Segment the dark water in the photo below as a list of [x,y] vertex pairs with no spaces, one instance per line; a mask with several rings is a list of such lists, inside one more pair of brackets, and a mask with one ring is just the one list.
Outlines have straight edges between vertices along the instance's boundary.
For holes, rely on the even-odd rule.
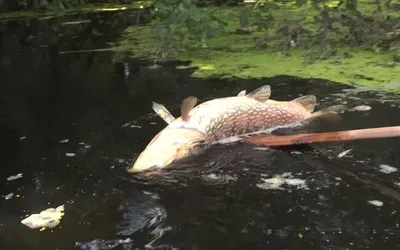
[[[286,77],[248,80],[222,79],[191,79],[189,70],[176,70],[173,64],[157,69],[146,68],[146,62],[133,61],[113,63],[113,54],[102,52],[62,54],[58,52],[74,46],[81,49],[98,48],[114,38],[111,26],[103,25],[103,36],[93,34],[93,25],[74,34],[75,38],[60,40],[41,47],[37,34],[33,34],[28,43],[20,37],[26,37],[26,23],[8,23],[8,28],[3,30],[1,55],[3,60],[0,70],[1,96],[1,196],[14,192],[14,197],[0,200],[0,249],[14,250],[27,249],[143,249],[147,248],[178,249],[399,249],[400,199],[400,172],[386,174],[379,171],[382,163],[398,168],[400,144],[398,139],[389,139],[323,144],[297,148],[263,149],[243,144],[220,145],[180,166],[176,166],[149,180],[142,180],[124,171],[154,135],[166,124],[151,111],[151,100],[165,104],[173,114],[178,115],[180,101],[189,95],[196,95],[200,101],[236,94],[243,89],[250,91],[264,84],[271,84],[273,99],[290,100],[301,94],[316,94],[320,101],[318,108],[345,102],[349,107],[367,103],[372,109],[366,112],[348,112],[342,115],[341,121],[333,124],[322,122],[313,127],[313,131],[322,131],[396,125],[400,124],[400,97],[361,88],[352,88],[319,80],[305,80]],[[44,231],[32,230],[21,224],[21,220],[28,215],[65,204],[65,214],[58,226]],[[287,185],[277,190],[266,190],[258,187],[262,179],[289,172],[306,182],[307,189]],[[22,173],[23,178],[7,182],[6,177]],[[368,200],[380,200],[384,206],[369,205]],[[346,156],[339,158],[338,153],[352,148]],[[66,153],[75,153],[72,158]]]

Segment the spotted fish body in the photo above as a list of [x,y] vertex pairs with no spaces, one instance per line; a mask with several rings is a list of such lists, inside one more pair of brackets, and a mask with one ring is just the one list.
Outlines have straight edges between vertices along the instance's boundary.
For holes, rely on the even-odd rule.
[[237,135],[251,133],[276,127],[291,124],[305,120],[311,117],[312,113],[296,102],[284,102],[280,103],[272,101],[261,102],[255,99],[244,96],[238,97],[228,97],[211,100],[203,103],[191,110],[189,114],[190,119],[185,122],[182,118],[178,118],[167,126],[171,128],[193,128],[205,134],[207,142],[211,142]]
[[322,115],[331,110],[313,112],[316,102],[315,96],[311,95],[303,96],[290,101],[277,101],[269,99],[271,91],[269,86],[265,85],[246,95],[245,91],[241,91],[237,96],[213,99],[196,106],[197,98],[193,97],[186,98],[181,105],[181,117],[177,118],[173,117],[169,111],[161,104],[153,103],[153,110],[169,125],[157,134],[138,157],[132,167],[128,168],[128,172],[140,172],[154,167],[161,168],[165,167],[174,161],[185,157],[194,154],[199,145],[208,145],[221,139],[238,135],[252,133],[277,127],[290,125],[308,120],[311,118]]

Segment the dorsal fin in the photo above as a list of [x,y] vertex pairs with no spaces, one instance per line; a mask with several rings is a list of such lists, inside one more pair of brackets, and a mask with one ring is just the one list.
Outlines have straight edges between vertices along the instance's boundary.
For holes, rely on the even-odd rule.
[[169,124],[175,120],[175,118],[167,109],[164,105],[154,102],[153,103],[152,108],[156,114],[160,116],[167,124]]
[[269,98],[271,94],[271,89],[269,85],[265,85],[255,90],[248,94],[247,93],[247,97],[252,98],[258,101],[263,102],[267,101]]
[[197,98],[192,96],[191,96],[182,101],[181,108],[181,116],[184,121],[188,121],[189,119],[189,112],[194,108],[197,103]]
[[306,95],[297,98],[291,101],[297,103],[304,107],[307,111],[312,112],[313,112],[317,101],[316,96],[312,95]]
[[243,90],[239,92],[237,96],[239,97],[240,96],[245,96],[246,94],[246,90]]

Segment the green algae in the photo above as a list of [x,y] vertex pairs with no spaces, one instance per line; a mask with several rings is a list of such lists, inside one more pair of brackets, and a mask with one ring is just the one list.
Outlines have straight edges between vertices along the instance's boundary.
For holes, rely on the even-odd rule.
[[[256,31],[248,35],[241,35],[232,33],[236,28],[240,27],[239,8],[208,8],[212,11],[218,11],[221,19],[227,20],[226,31],[218,36],[211,38],[207,41],[207,47],[198,46],[194,43],[188,46],[175,48],[168,51],[168,59],[186,60],[191,61],[191,66],[199,67],[192,75],[200,78],[217,77],[227,77],[250,78],[271,77],[281,75],[288,75],[305,78],[319,78],[351,85],[361,85],[400,90],[397,86],[400,81],[400,66],[393,61],[394,51],[387,51],[383,53],[378,53],[370,49],[344,46],[340,44],[339,35],[331,32],[329,38],[336,48],[330,52],[334,55],[322,60],[316,60],[312,63],[306,63],[304,49],[296,48],[291,48],[287,54],[282,52],[284,38],[277,36],[276,31],[280,21],[285,20],[294,23],[304,20],[304,26],[316,34],[318,27],[312,20],[314,15],[319,14],[316,10],[308,5],[297,7],[292,3],[281,3],[278,9],[269,10],[274,18],[273,26],[266,31]],[[157,32],[154,25],[129,27],[115,51],[122,52],[129,51],[131,57],[154,59],[157,55],[157,48],[159,44],[157,40]],[[376,6],[359,1],[363,14],[373,14]],[[266,39],[267,48],[263,49],[256,48],[255,40],[264,35]],[[399,16],[398,13],[388,10],[385,15]],[[252,24],[256,17],[250,15],[248,23]],[[316,50],[321,49],[316,45],[311,49]],[[255,26],[248,26],[255,31]],[[312,43],[311,39],[304,42]]]
[[149,7],[151,5],[151,1],[138,1],[131,4],[86,4],[76,7],[68,9],[63,9],[51,10],[53,9],[45,10],[40,10],[34,11],[36,10],[16,11],[6,11],[0,12],[0,20],[4,20],[24,18],[34,18],[45,19],[50,18],[54,16],[65,15],[69,15],[82,13],[99,12],[119,11],[126,10],[136,9]]
[[351,53],[352,56],[348,58],[341,58],[341,57],[322,60],[312,63],[305,63],[301,51],[297,50],[293,51],[288,55],[273,51],[264,50],[262,53],[255,51],[243,53],[232,53],[228,55],[225,53],[217,54],[215,53],[207,59],[191,57],[186,58],[192,61],[191,65],[200,68],[192,75],[195,77],[211,77],[209,76],[248,78],[271,77],[281,75],[288,75],[305,78],[319,78],[341,83],[384,87],[385,85],[394,81],[400,81],[400,70],[398,66],[391,66],[391,57],[390,53],[380,54],[370,51],[358,51]]

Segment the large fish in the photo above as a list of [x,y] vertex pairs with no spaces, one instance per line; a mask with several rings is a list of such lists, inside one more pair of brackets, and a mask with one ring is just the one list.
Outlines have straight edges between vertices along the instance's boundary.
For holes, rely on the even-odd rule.
[[181,108],[181,117],[175,118],[163,105],[153,102],[153,109],[164,121],[168,123],[167,127],[157,134],[138,157],[134,163],[127,171],[131,173],[157,168],[163,168],[175,161],[199,152],[199,148],[204,148],[203,145],[209,145],[217,141],[234,136],[246,134],[282,126],[286,126],[310,120],[325,114],[332,113],[336,113],[343,106],[337,105],[318,112],[313,112],[316,104],[316,97],[312,95],[301,96],[291,101],[277,101],[269,99],[271,92],[270,86],[265,85],[246,95],[245,90],[240,92],[237,96],[213,99],[196,106],[197,102],[197,97],[189,97],[182,101]]

